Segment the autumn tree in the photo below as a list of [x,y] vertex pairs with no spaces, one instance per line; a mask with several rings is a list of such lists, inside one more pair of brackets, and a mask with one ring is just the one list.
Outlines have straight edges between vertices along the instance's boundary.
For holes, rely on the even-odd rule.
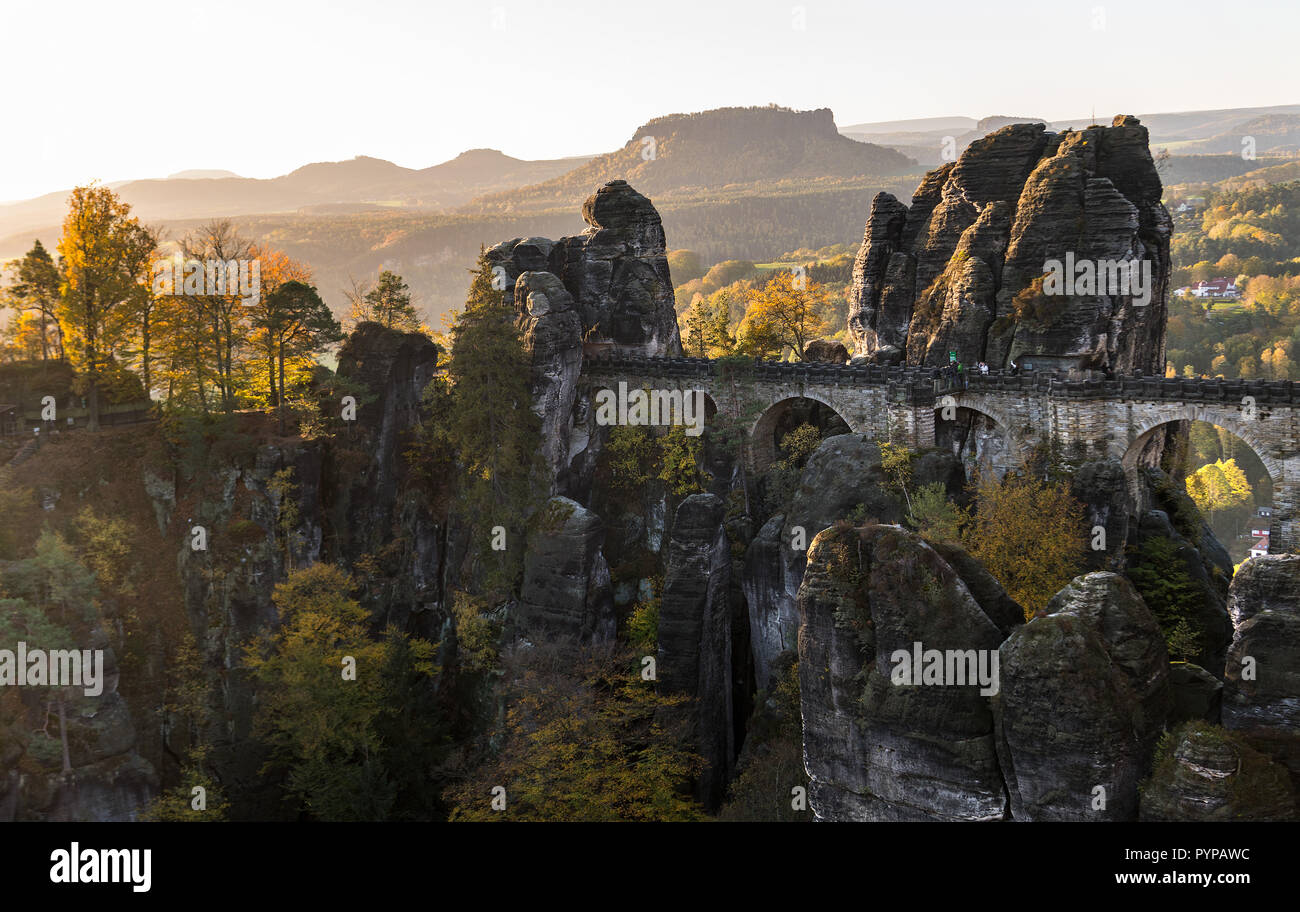
[[199,317],[195,302],[182,295],[165,295],[158,298],[153,323],[156,340],[158,368],[156,382],[165,389],[165,400],[171,408],[181,407],[198,408],[206,415],[210,410],[213,384],[219,373],[216,348],[213,343],[210,324]]
[[384,718],[399,711],[405,695],[393,691],[392,661],[399,646],[410,653],[417,674],[427,679],[432,673],[433,644],[394,632],[379,641],[369,635],[369,613],[351,596],[352,578],[334,565],[317,564],[293,573],[273,591],[272,600],[281,615],[279,627],[255,641],[246,652],[246,663],[261,687],[255,729],[272,749],[267,771],[283,770],[287,789],[307,815],[319,820],[376,820],[389,816],[398,792],[385,764]]
[[753,357],[766,357],[789,350],[796,359],[802,360],[806,345],[827,329],[825,313],[829,305],[829,293],[821,284],[783,269],[772,277],[765,286],[750,292],[745,316],[738,329],[737,348]]
[[981,477],[976,486],[976,504],[962,534],[962,542],[970,554],[980,561],[1030,617],[1040,609],[1077,574],[1082,566],[1086,541],[1083,525],[1083,506],[1070,495],[1067,483],[1009,474],[1001,481]]
[[[687,746],[681,719],[685,697],[661,695],[639,678],[636,655],[583,654],[556,665],[544,654],[522,658],[520,667],[507,670],[506,716],[492,739],[501,746],[449,793],[453,821],[693,821],[705,819],[703,809],[690,798],[685,786],[706,767],[705,761]],[[504,788],[504,797],[493,793],[495,786]],[[493,808],[494,796],[505,802]]]
[[279,405],[282,383],[278,383],[277,356],[278,347],[268,331],[268,323],[275,321],[275,315],[268,310],[268,300],[283,286],[294,281],[308,287],[313,285],[312,271],[306,264],[291,258],[282,251],[263,245],[254,245],[250,252],[251,256],[260,263],[260,298],[251,309],[251,326],[250,343],[265,361],[267,404],[272,407]]
[[[184,305],[192,305],[205,326],[212,363],[215,367],[214,380],[222,409],[228,413],[236,408],[237,367],[251,328],[248,306],[236,283],[230,281],[230,273],[225,273],[223,287],[214,288],[207,282],[199,295],[186,288],[181,300]],[[205,267],[211,262],[220,271],[224,272],[228,264],[252,264],[254,244],[239,235],[230,220],[221,219],[212,221],[186,236],[179,245],[189,270],[195,262]]]
[[213,822],[225,820],[230,804],[221,785],[212,772],[210,759],[211,745],[207,732],[211,715],[201,653],[193,633],[186,631],[171,658],[162,709],[166,727],[177,734],[175,739],[186,745],[180,764],[180,781],[173,787],[160,792],[141,813],[141,820],[175,822]]
[[1235,459],[1221,459],[1203,466],[1185,478],[1186,491],[1203,515],[1207,517],[1213,527],[1220,514],[1227,513],[1234,522],[1240,522],[1253,504],[1253,491],[1244,473],[1238,466]]
[[88,393],[89,412],[88,429],[98,431],[101,375],[111,355],[125,340],[129,329],[118,313],[143,295],[150,294],[150,265],[158,243],[155,234],[130,215],[130,207],[106,187],[91,185],[73,190],[58,247],[62,260],[64,281],[58,311],[61,332],[70,349],[71,360],[81,373]]

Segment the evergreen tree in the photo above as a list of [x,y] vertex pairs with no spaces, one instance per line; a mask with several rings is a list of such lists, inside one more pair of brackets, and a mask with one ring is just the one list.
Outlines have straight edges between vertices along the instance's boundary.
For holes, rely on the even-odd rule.
[[252,317],[255,339],[266,355],[270,378],[271,404],[279,407],[281,433],[285,432],[284,408],[285,396],[285,366],[287,358],[313,354],[342,339],[342,329],[313,286],[295,280],[284,283],[268,294],[264,294]]
[[36,239],[32,248],[23,258],[10,264],[15,280],[5,291],[3,302],[23,316],[29,317],[37,330],[42,360],[56,359],[62,360],[64,356],[62,334],[59,328],[57,310],[62,279],[58,268],[41,241]]
[[364,292],[355,287],[349,296],[352,301],[351,322],[369,321],[378,323],[386,328],[412,332],[422,331],[423,327],[413,305],[409,289],[400,276],[386,269],[380,272],[376,286]]
[[[505,304],[502,293],[492,287],[492,267],[481,250],[464,309],[456,317],[451,328],[452,348],[445,372],[427,391],[426,404],[437,413],[432,416],[438,446],[445,457],[457,460],[456,502],[458,515],[472,528],[476,554],[482,559],[487,591],[505,592],[511,589],[522,562],[525,521],[539,500],[534,481],[540,449],[540,419],[533,411],[530,385],[531,363],[512,309]],[[491,550],[491,528],[503,526],[507,534],[505,550]]]

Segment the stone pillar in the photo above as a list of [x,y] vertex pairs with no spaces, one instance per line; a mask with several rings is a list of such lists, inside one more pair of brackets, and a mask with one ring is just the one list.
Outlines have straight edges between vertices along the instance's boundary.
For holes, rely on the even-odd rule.
[[1274,481],[1272,512],[1270,527],[1269,552],[1275,554],[1283,554],[1300,547],[1300,520],[1297,516],[1300,504],[1300,456],[1285,461],[1282,482]]

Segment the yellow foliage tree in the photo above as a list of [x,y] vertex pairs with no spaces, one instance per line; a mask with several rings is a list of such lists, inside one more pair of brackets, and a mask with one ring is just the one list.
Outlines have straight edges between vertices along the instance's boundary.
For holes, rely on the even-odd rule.
[[1070,495],[1067,485],[1034,478],[1008,475],[1002,482],[982,478],[976,485],[977,502],[962,535],[962,541],[969,553],[981,562],[1002,585],[1009,595],[1023,607],[1028,618],[1044,607],[1053,596],[1076,576],[1082,566],[1087,539],[1083,527],[1083,506]]
[[771,357],[779,355],[788,349],[797,359],[802,360],[807,344],[827,330],[826,312],[829,306],[829,293],[821,284],[788,271],[780,271],[761,288],[754,289],[749,293],[746,313],[738,328],[737,349],[753,357]]

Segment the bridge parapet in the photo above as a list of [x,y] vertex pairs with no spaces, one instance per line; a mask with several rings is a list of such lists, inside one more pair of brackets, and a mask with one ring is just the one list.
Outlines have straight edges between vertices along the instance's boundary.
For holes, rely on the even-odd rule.
[[[822,383],[839,386],[904,385],[915,387],[929,383],[936,394],[962,391],[1024,393],[1071,399],[1129,399],[1182,401],[1240,402],[1247,395],[1257,404],[1300,405],[1300,382],[1230,379],[1123,377],[1108,379],[1068,380],[1049,372],[969,374],[963,386],[953,382],[936,368],[872,365],[842,365],[814,362],[782,362],[762,361],[745,368],[753,381]],[[583,360],[582,373],[597,376],[622,375],[671,378],[719,376],[721,361],[701,358],[658,358],[627,356],[599,356]]]

